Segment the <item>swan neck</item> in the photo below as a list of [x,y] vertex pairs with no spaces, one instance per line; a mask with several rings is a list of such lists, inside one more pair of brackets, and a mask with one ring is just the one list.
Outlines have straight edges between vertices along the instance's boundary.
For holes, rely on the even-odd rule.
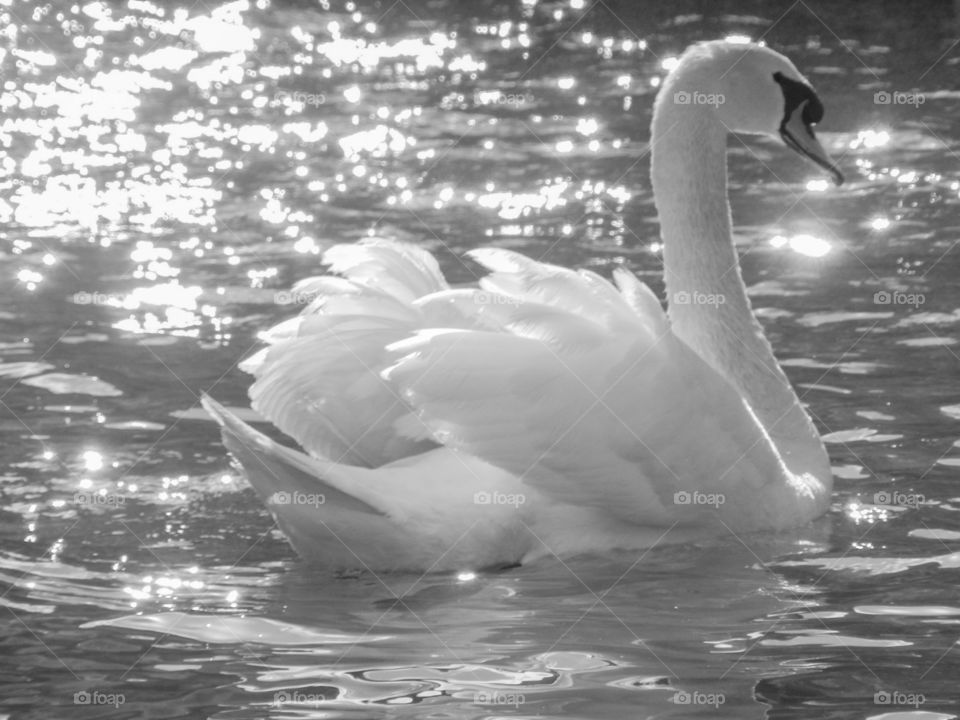
[[811,471],[829,476],[829,465],[818,434],[774,356],[773,351],[753,313],[741,274],[738,256],[732,239],[730,207],[727,198],[726,129],[709,106],[694,107],[672,103],[673,89],[668,84],[659,93],[655,107],[652,140],[652,181],[661,227],[668,314],[673,332],[734,386],[745,399],[782,454],[789,469],[795,473]]

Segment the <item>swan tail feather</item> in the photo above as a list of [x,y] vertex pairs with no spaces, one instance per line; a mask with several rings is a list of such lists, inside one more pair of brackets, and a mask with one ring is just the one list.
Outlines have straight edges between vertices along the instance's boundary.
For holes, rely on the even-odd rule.
[[279,444],[248,425],[210,397],[204,396],[201,404],[220,426],[224,444],[242,467],[251,485],[272,514],[283,533],[300,556],[313,563],[333,569],[357,568],[374,562],[381,569],[399,569],[417,562],[405,556],[406,548],[416,547],[413,539],[404,537],[406,532],[388,517],[385,511],[355,494],[371,471],[319,460]]
[[337,244],[324,253],[323,259],[333,272],[342,275],[354,283],[386,292],[404,303],[412,303],[416,298],[449,288],[433,255],[416,245],[378,238],[369,238],[354,244]]
[[320,462],[292,448],[283,446],[256,430],[211,398],[204,396],[201,402],[207,411],[220,425],[224,443],[247,471],[254,489],[265,503],[276,503],[277,494],[323,494],[325,499],[351,510],[376,514],[382,514],[375,508],[342,490],[329,480],[339,466],[331,462]]

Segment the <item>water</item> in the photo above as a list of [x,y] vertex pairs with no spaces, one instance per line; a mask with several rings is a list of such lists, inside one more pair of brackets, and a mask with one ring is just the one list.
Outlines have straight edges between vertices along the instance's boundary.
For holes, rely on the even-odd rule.
[[[48,3],[8,0],[0,6],[2,93],[0,420],[3,429],[0,543],[0,713],[19,718],[88,717],[405,717],[956,718],[960,556],[958,323],[960,144],[958,17],[950,3],[536,3],[305,3]],[[724,538],[704,546],[659,548],[639,556],[579,559],[475,576],[323,577],[298,561],[225,455],[215,428],[196,408],[200,391],[242,407],[248,380],[235,366],[257,346],[256,332],[297,311],[291,283],[318,271],[318,251],[375,232],[435,249],[451,279],[468,282],[476,268],[457,259],[462,251],[488,242],[603,272],[626,263],[662,292],[646,147],[652,100],[664,63],[692,41],[731,34],[762,37],[808,73],[828,108],[821,135],[849,177],[838,191],[772,140],[731,139],[731,197],[746,278],[771,340],[827,440],[838,479],[832,511],[815,525],[777,537]]]

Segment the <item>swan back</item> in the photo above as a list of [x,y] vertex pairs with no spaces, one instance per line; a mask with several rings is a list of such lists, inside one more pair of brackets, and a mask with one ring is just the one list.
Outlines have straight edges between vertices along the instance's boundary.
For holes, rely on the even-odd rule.
[[[774,525],[797,513],[796,491],[784,502],[787,467],[756,416],[734,386],[674,334],[653,293],[626,270],[616,272],[617,286],[591,272],[567,270],[500,249],[475,250],[471,256],[490,270],[478,289],[441,289],[424,263],[405,260],[417,249],[380,254],[376,243],[336,247],[334,253],[346,284],[330,276],[306,281],[304,287],[323,288],[324,297],[305,309],[298,328],[278,334],[266,355],[248,366],[257,377],[251,394],[257,409],[316,456],[346,464],[390,468],[443,447],[506,471],[549,503],[589,508],[633,526],[668,527],[672,522],[691,527],[720,518],[747,529]],[[352,273],[369,271],[370,254],[401,265],[374,291]],[[693,491],[723,496],[729,504],[719,507],[685,506],[676,495]],[[808,513],[821,501],[804,490]]]

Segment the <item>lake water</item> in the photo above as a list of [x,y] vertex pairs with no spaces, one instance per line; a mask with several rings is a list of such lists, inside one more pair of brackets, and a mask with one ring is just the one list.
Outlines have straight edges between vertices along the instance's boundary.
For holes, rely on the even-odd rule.
[[[0,1],[0,274],[0,473],[0,715],[19,718],[488,718],[953,718],[960,715],[960,487],[960,249],[960,18],[950,2],[458,2],[454,0],[379,2],[50,2]],[[828,441],[837,481],[831,513],[813,525],[779,537],[724,538],[701,546],[657,548],[643,555],[558,561],[490,574],[445,576],[322,576],[299,561],[225,454],[217,430],[197,408],[202,390],[231,406],[244,406],[248,378],[235,367],[258,346],[256,332],[298,311],[287,289],[318,270],[323,247],[377,233],[434,249],[453,281],[473,279],[456,255],[483,243],[512,247],[557,263],[605,272],[625,263],[663,293],[646,147],[652,102],[665,66],[691,42],[731,35],[760,39],[789,55],[817,87],[828,111],[819,131],[849,179],[839,190],[772,139],[730,139],[731,198],[746,280],[778,355]]]

